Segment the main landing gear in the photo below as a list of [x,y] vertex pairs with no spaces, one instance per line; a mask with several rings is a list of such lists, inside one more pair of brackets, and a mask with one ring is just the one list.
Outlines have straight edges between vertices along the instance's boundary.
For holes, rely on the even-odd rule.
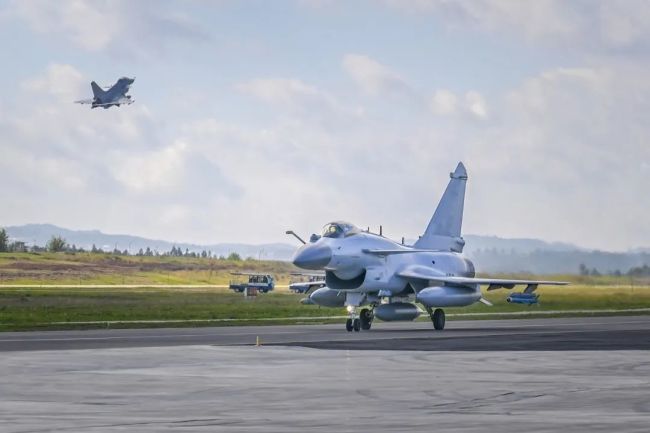
[[362,309],[360,313],[360,326],[362,330],[370,330],[374,316],[373,312],[369,309]]
[[358,332],[361,330],[370,330],[374,316],[371,310],[365,308],[360,311],[359,317],[356,317],[356,309],[352,309],[350,312],[350,316],[346,322],[346,329],[349,333],[353,331]]
[[433,323],[434,329],[439,330],[443,330],[445,326],[445,315],[444,310],[438,308],[434,310],[427,306],[427,312],[428,312]]

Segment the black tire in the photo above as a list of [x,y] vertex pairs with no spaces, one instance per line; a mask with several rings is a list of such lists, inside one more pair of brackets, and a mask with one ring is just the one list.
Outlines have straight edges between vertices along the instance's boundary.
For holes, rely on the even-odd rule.
[[361,328],[361,323],[360,319],[356,318],[353,322],[353,328],[355,332],[359,332]]
[[346,324],[346,329],[349,333],[350,332],[353,330],[353,323],[352,319],[347,319]]
[[361,323],[360,325],[362,330],[370,330],[371,328],[373,317],[372,312],[368,309],[362,309],[360,313],[360,319]]
[[441,309],[436,309],[433,314],[432,319],[434,327],[434,329],[439,330],[443,330],[445,326],[445,314],[443,310]]

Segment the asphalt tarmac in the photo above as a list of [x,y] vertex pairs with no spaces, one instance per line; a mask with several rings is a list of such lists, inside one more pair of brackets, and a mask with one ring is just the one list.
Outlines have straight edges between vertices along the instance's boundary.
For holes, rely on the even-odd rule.
[[[406,431],[501,432],[647,432],[650,421],[650,357],[650,316],[593,318],[449,322],[446,331],[434,332],[427,323],[379,324],[372,331],[348,334],[341,326],[311,326],[79,331],[75,332],[0,333],[0,432],[169,432],[385,432]],[[259,335],[263,346],[252,346]]]
[[430,322],[402,323],[373,323],[373,329],[356,333],[347,333],[342,325],[313,325],[140,329],[120,329],[72,331],[14,332],[0,333],[0,351],[56,350],[197,345],[254,345],[258,338],[262,345],[298,346],[323,349],[373,350],[446,351],[496,351],[633,350],[650,350],[650,316],[623,316],[613,317],[457,321],[448,321],[445,331],[434,331]]

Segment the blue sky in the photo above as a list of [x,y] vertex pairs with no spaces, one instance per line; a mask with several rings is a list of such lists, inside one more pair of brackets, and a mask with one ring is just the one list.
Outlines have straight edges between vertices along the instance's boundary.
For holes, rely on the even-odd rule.
[[[647,144],[650,92],[648,69],[650,3],[643,1],[501,1],[497,0],[311,1],[60,1],[0,1],[0,35],[5,60],[0,71],[0,183],[0,198],[8,205],[0,220],[5,225],[39,222],[198,243],[283,241],[287,227],[309,234],[331,219],[347,219],[361,226],[385,225],[387,235],[416,237],[425,226],[455,164],[462,159],[470,172],[464,232],[565,241],[593,248],[617,250],[650,245],[649,202],[644,187],[650,182],[650,152]],[[122,75],[137,76],[131,92],[137,103],[120,109],[92,110],[70,102],[89,96],[91,79],[107,86]]]

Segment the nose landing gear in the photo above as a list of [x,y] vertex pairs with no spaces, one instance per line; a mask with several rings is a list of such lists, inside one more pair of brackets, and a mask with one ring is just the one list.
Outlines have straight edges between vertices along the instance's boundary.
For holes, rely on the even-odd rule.
[[371,328],[374,315],[371,309],[364,308],[360,312],[358,317],[356,317],[356,311],[350,312],[350,316],[346,322],[346,329],[349,333],[353,331],[358,332],[361,330],[370,330]]
[[360,310],[360,313],[357,313],[358,308],[365,303],[366,298],[366,294],[360,293],[346,293],[345,305],[348,313],[348,318],[346,322],[346,329],[349,333],[353,331],[358,332],[362,329],[370,329],[370,325],[373,317],[372,311],[366,308]]
[[349,316],[346,322],[346,329],[349,333],[353,331],[358,332],[361,328],[360,324],[360,320],[358,316],[357,317],[356,307],[350,304],[347,308]]
[[351,333],[354,329],[355,332],[359,332],[362,326],[359,318],[348,318],[346,322],[346,330]]

